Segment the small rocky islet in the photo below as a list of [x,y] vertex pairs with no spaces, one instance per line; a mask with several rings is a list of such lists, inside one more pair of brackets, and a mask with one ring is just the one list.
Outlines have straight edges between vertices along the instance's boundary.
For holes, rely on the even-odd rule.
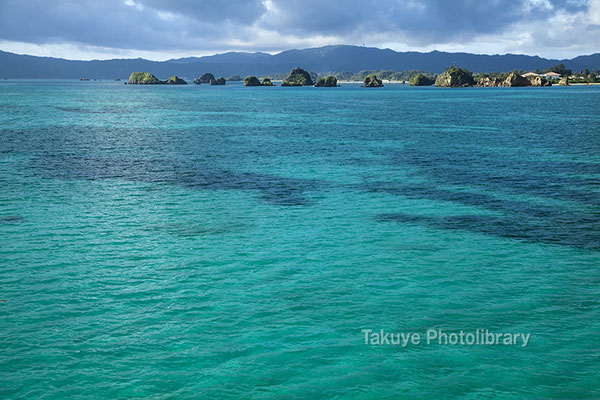
[[362,87],[367,88],[382,87],[384,86],[382,82],[382,80],[378,79],[376,75],[370,75],[366,77],[365,76]]
[[212,79],[210,82],[210,85],[217,86],[221,86],[226,85],[226,81],[225,78],[221,77],[220,77],[216,79]]
[[157,85],[161,84],[180,85],[187,85],[186,81],[176,76],[169,77],[166,81],[162,81],[157,78],[153,74],[146,72],[133,72],[130,76],[128,84],[137,85]]
[[450,67],[436,78],[435,83],[435,87],[464,87],[475,86],[476,83],[472,73],[468,70],[461,68],[454,67]]
[[282,82],[281,86],[285,87],[304,86],[313,86],[314,84],[310,73],[301,68],[296,67],[292,70],[286,79]]
[[244,86],[261,86],[261,83],[259,79],[255,76],[248,76],[243,80]]
[[206,83],[210,84],[212,80],[213,82],[215,79],[214,75],[211,73],[205,73],[199,78],[194,79],[193,82],[195,84],[199,84]]
[[334,78],[336,77],[329,75],[331,76],[322,77],[318,78],[314,85],[314,87],[338,87],[337,78]]
[[422,73],[419,73],[415,75],[409,80],[409,85],[412,86],[431,86],[435,83],[435,79],[432,78]]

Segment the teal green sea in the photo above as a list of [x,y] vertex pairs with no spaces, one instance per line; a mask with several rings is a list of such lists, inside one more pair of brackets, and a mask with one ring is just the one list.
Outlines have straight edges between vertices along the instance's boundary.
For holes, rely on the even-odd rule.
[[[11,399],[282,399],[600,399],[600,87],[435,89],[390,85],[380,89],[364,89],[352,84],[337,88],[245,88],[237,82],[224,86],[130,86],[118,82],[0,81],[0,398]],[[406,345],[365,343],[365,330],[425,334],[429,330],[531,334],[528,345],[454,345],[435,342]]]

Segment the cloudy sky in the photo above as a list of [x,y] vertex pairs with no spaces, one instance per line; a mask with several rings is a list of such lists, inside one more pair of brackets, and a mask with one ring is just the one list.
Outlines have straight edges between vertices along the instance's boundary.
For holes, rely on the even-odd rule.
[[197,56],[235,50],[273,52],[294,48],[314,47],[331,44],[349,44],[385,47],[400,51],[411,50],[423,51],[440,50],[494,54],[499,53],[520,53],[557,58],[600,52],[600,0],[303,0],[0,0],[0,49],[11,52],[77,59],[141,57],[159,60],[185,56]]

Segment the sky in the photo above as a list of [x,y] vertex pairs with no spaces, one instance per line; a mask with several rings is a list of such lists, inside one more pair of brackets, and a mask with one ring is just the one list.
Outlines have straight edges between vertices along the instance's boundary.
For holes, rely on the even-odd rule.
[[362,45],[405,51],[461,51],[482,54],[526,54],[552,58],[570,58],[578,55],[600,53],[600,0],[297,0],[0,0],[0,50],[16,53],[84,60],[139,57],[157,60],[204,55],[233,51],[258,51],[272,53],[294,48],[305,48],[339,44]]

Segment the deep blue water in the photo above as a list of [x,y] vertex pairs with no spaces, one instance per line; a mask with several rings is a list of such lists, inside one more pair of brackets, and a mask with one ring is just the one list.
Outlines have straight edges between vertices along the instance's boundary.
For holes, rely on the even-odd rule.
[[[339,88],[245,88],[241,86],[132,86],[114,82],[0,81],[0,398],[31,399],[98,398],[178,398],[451,399],[600,398],[600,87],[504,88],[450,90],[389,85],[380,89],[364,89],[352,84]],[[366,346],[362,329],[425,333],[429,329],[531,333],[529,346]]]

